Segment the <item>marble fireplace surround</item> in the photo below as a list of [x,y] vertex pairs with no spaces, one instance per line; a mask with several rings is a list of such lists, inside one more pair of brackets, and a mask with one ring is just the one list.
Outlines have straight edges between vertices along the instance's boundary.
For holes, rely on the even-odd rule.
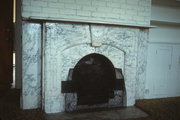
[[21,98],[21,102],[22,108],[26,109],[41,108],[47,113],[52,113],[61,112],[65,111],[65,94],[61,93],[61,81],[66,81],[68,76],[69,69],[74,67],[80,59],[89,54],[96,53],[103,55],[111,61],[115,68],[121,68],[123,71],[125,81],[126,97],[126,101],[125,106],[130,106],[134,105],[137,98],[143,98],[145,89],[146,59],[147,44],[148,34],[148,29],[140,28],[136,27],[132,27],[109,25],[88,24],[70,23],[57,23],[47,22],[42,24],[38,23],[24,22],[22,28],[23,32],[22,37],[22,61],[23,65],[22,69],[23,73],[22,79],[23,81],[23,85]]

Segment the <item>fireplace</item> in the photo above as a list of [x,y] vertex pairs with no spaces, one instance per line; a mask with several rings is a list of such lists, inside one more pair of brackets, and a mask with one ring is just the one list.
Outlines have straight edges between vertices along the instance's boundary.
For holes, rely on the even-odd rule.
[[[66,94],[65,102],[66,106],[66,108],[65,106],[66,111],[70,111],[82,109],[96,108],[103,107],[118,107],[123,105],[123,98],[125,91],[124,79],[122,73],[121,69],[118,70],[114,68],[114,67],[110,60],[109,60],[104,56],[99,54],[93,53],[94,54],[87,55],[80,60],[76,65],[74,69],[70,69],[67,81],[62,81],[62,92],[65,93],[72,93],[70,94]],[[116,104],[112,104],[112,100],[114,100],[115,102],[115,98],[116,96]],[[116,78],[117,75],[117,80]],[[70,97],[73,96],[75,97]],[[74,98],[75,100],[72,99]]]
[[24,109],[41,108],[47,113],[51,113],[96,108],[110,107],[131,106],[135,104],[136,97],[137,99],[144,95],[145,88],[144,84],[145,82],[147,41],[148,29],[136,27],[109,25],[102,25],[81,23],[59,22],[49,22],[47,21],[42,24],[37,22],[23,22],[22,42],[23,50],[22,56],[23,60],[23,85],[22,100],[21,104]]

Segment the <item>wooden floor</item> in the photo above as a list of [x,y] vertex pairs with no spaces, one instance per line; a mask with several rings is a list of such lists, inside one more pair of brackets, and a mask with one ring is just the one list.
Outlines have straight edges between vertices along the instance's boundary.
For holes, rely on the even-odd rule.
[[120,120],[122,119],[118,116],[122,113],[127,115],[129,119],[127,120],[180,120],[180,97],[172,98],[161,99],[143,100],[138,100],[135,105],[142,109],[140,110],[146,111],[149,115],[148,117],[134,118],[130,116],[137,113],[135,112],[139,111],[134,109],[129,109],[129,113],[128,111],[123,113],[121,109],[115,109],[117,110],[95,112],[87,113],[81,113],[73,114],[75,113],[68,114],[64,113],[60,115],[61,114],[54,114],[48,115],[44,113],[40,110],[39,109],[35,110],[21,110],[19,106],[20,106],[20,91],[16,89],[10,89],[9,86],[3,87],[0,84],[0,120]]
[[4,87],[3,85],[3,88],[0,84],[0,120],[46,120],[44,114],[41,110],[21,110],[19,106],[20,106],[20,91],[17,89],[8,89],[7,90],[8,86]]
[[168,98],[156,99],[143,100],[139,100],[136,102],[136,106],[137,106],[145,111],[149,114],[149,117],[141,119],[132,119],[135,120],[180,120],[180,97],[176,97],[172,98]]

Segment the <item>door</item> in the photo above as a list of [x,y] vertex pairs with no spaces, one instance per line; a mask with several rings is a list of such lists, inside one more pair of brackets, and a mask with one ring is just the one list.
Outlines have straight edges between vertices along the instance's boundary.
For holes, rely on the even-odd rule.
[[180,45],[173,45],[173,60],[172,58],[173,62],[172,67],[173,65],[172,70],[172,77],[174,81],[174,86],[176,86],[175,92],[173,93],[176,93],[175,96],[180,96]]
[[172,58],[172,46],[155,44],[149,44],[148,54],[147,65],[147,74],[146,89],[150,90],[149,91],[149,96],[146,96],[150,98],[165,97],[171,94],[173,89],[171,76]]
[[13,0],[1,0],[0,3],[0,9],[1,7],[0,14],[0,83],[12,83],[13,59]]
[[161,46],[156,49],[155,57],[154,55],[155,59],[156,57],[156,61],[155,63],[156,69],[154,70],[155,80],[154,86],[155,94],[160,95],[160,96],[164,94],[169,95],[171,92],[173,88],[172,88],[171,71],[172,52],[172,47],[166,46]]

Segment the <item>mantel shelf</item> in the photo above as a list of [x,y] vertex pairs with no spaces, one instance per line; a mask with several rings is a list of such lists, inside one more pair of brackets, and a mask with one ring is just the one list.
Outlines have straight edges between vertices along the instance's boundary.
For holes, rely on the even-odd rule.
[[147,29],[156,27],[157,26],[145,25],[141,25],[127,24],[115,22],[111,23],[107,21],[93,21],[89,20],[73,19],[58,18],[42,17],[34,17],[32,16],[27,18],[25,17],[22,19],[25,21],[31,21],[46,22],[54,22],[52,21],[57,22],[66,22],[81,23],[94,24],[98,24],[111,25],[122,26],[129,27],[142,28]]

